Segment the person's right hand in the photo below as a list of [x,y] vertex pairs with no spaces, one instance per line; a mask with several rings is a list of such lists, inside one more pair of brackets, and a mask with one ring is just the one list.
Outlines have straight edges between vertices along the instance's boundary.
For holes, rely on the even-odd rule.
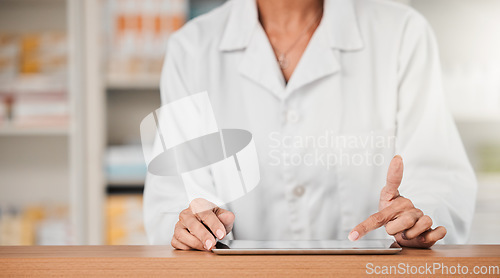
[[184,250],[194,249],[201,250],[211,250],[215,245],[216,241],[214,235],[219,239],[223,239],[232,229],[235,217],[233,213],[224,209],[218,207],[212,203],[204,199],[199,198],[193,200],[188,208],[182,211],[179,215],[179,220],[175,226],[174,233],[171,244],[174,248]]

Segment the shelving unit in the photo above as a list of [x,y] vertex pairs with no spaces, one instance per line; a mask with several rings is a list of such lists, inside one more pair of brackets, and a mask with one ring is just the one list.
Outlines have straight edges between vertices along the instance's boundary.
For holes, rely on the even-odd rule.
[[30,205],[47,204],[66,204],[68,208],[67,220],[72,234],[70,244],[103,244],[104,224],[104,178],[102,157],[105,149],[105,98],[101,64],[101,44],[95,42],[100,42],[101,28],[99,15],[102,11],[101,0],[18,0],[0,2],[0,31],[28,33],[49,30],[67,33],[68,53],[66,88],[70,114],[68,125],[63,127],[21,127],[3,124],[0,128],[0,151],[2,155],[0,159],[0,204]]
[[10,136],[69,136],[70,132],[68,128],[60,127],[62,128],[29,128],[9,127],[0,127],[0,136],[5,136],[3,137]]
[[130,77],[122,76],[108,76],[106,82],[106,88],[109,90],[159,90],[160,76],[158,75],[141,75],[137,76]]
[[[81,93],[80,84],[85,82],[79,74],[83,65],[77,54],[81,49],[79,31],[82,26],[78,16],[74,16],[80,9],[80,1],[70,0],[18,0],[18,1],[0,1],[0,31],[4,33],[29,34],[35,32],[55,31],[67,33],[68,54],[67,71],[69,78],[61,88],[66,92],[69,109],[69,122],[65,126],[20,126],[4,122],[0,127],[0,180],[0,204],[20,208],[44,205],[68,207],[64,219],[68,223],[71,235],[64,239],[66,244],[82,244],[87,241],[83,231],[86,224],[84,219],[85,211],[84,202],[81,196],[84,189],[84,170],[85,160],[81,137],[84,133],[82,124]],[[41,75],[35,77],[23,78],[12,83],[10,87],[25,90],[23,86],[32,84],[37,91],[54,90],[53,86],[45,87],[36,83],[45,77]]]

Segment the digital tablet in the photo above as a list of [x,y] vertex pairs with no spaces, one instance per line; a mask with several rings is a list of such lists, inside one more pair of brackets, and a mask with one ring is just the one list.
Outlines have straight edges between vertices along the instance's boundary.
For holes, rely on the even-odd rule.
[[353,254],[394,254],[401,251],[401,247],[392,240],[361,240],[354,242],[347,240],[323,240],[301,241],[261,241],[235,240],[219,241],[212,251],[217,254],[221,255],[266,254],[338,254],[342,255]]

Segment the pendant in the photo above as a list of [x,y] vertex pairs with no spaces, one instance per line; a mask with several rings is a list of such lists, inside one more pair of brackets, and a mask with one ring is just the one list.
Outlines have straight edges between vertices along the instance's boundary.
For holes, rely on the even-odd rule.
[[284,53],[278,56],[278,62],[280,66],[281,69],[284,70],[288,67],[288,61]]

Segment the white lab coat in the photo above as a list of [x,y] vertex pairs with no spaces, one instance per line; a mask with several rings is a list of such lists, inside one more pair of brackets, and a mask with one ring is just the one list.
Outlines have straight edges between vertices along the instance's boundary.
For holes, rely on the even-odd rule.
[[[403,156],[405,167],[400,193],[433,218],[434,226],[443,225],[449,231],[443,243],[465,243],[475,207],[476,181],[453,121],[446,107],[441,85],[439,60],[435,38],[425,19],[409,7],[384,0],[326,0],[323,18],[287,85],[284,80],[269,42],[259,22],[255,0],[232,0],[219,8],[188,23],[169,39],[161,83],[161,97],[164,104],[191,94],[207,90],[220,128],[244,128],[253,134],[259,158],[261,179],[259,185],[245,196],[225,206],[237,215],[232,234],[235,239],[278,240],[313,239],[345,239],[352,228],[378,209],[379,193],[384,184],[389,161],[396,153]],[[146,230],[151,244],[170,244],[178,212],[189,205],[179,177],[161,177],[148,175],[144,196],[144,217]],[[354,138],[393,138],[393,144],[359,144],[359,139],[354,147],[347,144],[325,147],[314,141],[305,142],[298,139],[321,137]],[[317,159],[318,151],[330,153],[339,161],[344,157],[347,162],[328,164]],[[388,237],[382,227],[369,235],[375,238]],[[364,155],[361,163],[353,159],[355,154]],[[377,165],[365,157],[376,157]]]

